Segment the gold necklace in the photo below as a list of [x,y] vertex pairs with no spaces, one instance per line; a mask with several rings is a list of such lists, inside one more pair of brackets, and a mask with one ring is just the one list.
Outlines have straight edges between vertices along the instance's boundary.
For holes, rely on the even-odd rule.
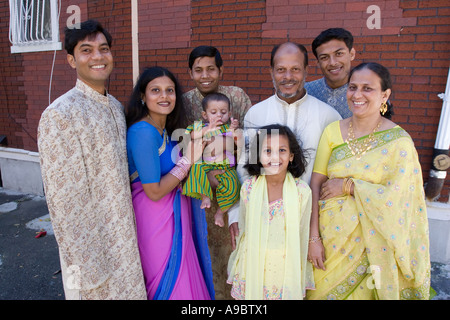
[[372,148],[373,144],[376,140],[374,134],[380,128],[382,120],[380,120],[376,127],[373,130],[365,139],[360,142],[356,139],[354,134],[352,120],[350,120],[346,142],[353,155],[356,157],[356,160],[360,160],[363,155]]
[[164,129],[162,128],[157,124],[156,123],[151,117],[150,115],[147,115],[148,119],[149,118],[153,125],[154,125],[163,132],[164,132]]
[[163,145],[165,149],[165,145],[167,139],[167,142],[169,142],[167,134],[167,131],[159,126],[151,117],[152,116],[148,115],[147,116],[154,126],[155,126],[160,130],[163,132]]

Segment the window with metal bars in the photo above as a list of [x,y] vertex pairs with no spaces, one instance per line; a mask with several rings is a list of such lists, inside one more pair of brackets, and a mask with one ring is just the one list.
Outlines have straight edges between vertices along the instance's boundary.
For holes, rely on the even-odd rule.
[[10,12],[9,39],[11,43],[11,53],[46,51],[61,50],[62,46],[59,40],[59,23],[58,0],[9,0]]

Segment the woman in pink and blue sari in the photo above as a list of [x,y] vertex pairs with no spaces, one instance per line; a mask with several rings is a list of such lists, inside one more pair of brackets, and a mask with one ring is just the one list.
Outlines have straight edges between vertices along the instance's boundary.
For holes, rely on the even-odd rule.
[[200,202],[192,202],[191,199],[182,195],[180,185],[186,176],[192,163],[197,160],[193,155],[202,155],[202,142],[190,142],[186,149],[190,151],[181,157],[176,141],[172,141],[171,137],[175,130],[185,126],[181,123],[184,113],[181,96],[181,90],[176,79],[169,70],[159,67],[151,67],[143,71],[135,87],[126,112],[128,130],[127,137],[127,148],[132,194],[132,199],[135,212],[138,243],[146,285],[148,299],[163,300],[214,299],[211,263],[207,241],[205,214],[200,208]]

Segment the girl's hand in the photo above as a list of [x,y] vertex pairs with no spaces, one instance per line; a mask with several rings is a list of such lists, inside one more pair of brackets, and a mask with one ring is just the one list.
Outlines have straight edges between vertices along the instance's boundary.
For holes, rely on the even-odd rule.
[[336,178],[334,179],[330,179],[323,183],[320,190],[320,195],[319,199],[321,200],[325,200],[342,195],[343,195],[342,186],[344,181],[345,180],[340,178]]
[[229,226],[229,230],[230,234],[232,251],[234,251],[236,248],[236,238],[239,234],[238,222],[234,222]]
[[308,256],[308,260],[315,268],[325,270],[324,261],[325,263],[325,250],[322,241],[317,241],[315,242],[310,242],[309,245]]

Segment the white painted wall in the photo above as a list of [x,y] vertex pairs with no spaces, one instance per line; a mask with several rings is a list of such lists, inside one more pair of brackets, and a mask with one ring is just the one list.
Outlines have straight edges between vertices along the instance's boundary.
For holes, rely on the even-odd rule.
[[0,169],[2,184],[3,188],[20,192],[39,195],[44,195],[44,191],[43,186],[38,153],[19,149],[0,147]]

